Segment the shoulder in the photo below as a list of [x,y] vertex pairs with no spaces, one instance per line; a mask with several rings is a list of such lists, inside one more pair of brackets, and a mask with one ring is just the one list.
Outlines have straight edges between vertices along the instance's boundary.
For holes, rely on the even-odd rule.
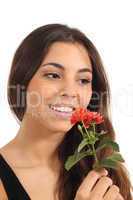
[[0,200],[8,200],[7,194],[6,193],[2,182],[0,178]]
[[7,144],[0,148],[0,154],[8,160],[10,161],[10,159],[13,160],[12,156],[13,157],[12,155],[15,155],[13,153],[13,151],[14,153],[13,148],[10,144],[9,142],[8,144]]

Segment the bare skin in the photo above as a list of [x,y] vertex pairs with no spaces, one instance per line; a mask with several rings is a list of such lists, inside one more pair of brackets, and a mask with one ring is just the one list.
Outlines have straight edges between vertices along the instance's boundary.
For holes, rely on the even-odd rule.
[[[31,199],[36,200],[40,200],[44,199],[44,195],[47,199],[55,200],[54,195],[54,191],[56,186],[56,182],[58,178],[58,171],[56,170],[52,170],[46,166],[42,164],[43,165],[37,165],[35,166],[27,164],[26,160],[22,157],[19,157],[19,152],[12,152],[15,151],[8,146],[0,149],[0,153],[1,153],[7,162],[15,173],[23,187],[30,197]],[[19,164],[20,159],[23,164],[20,164],[22,165],[17,164],[17,159]]]
[[[14,171],[32,200],[44,200],[44,196],[48,200],[54,200],[54,195],[53,195],[58,178],[61,165],[58,159],[57,148],[63,139],[67,131],[69,131],[72,127],[69,119],[63,119],[57,116],[49,109],[49,104],[71,104],[77,107],[80,100],[80,106],[81,106],[86,108],[91,98],[92,92],[92,73],[88,71],[81,73],[77,72],[85,67],[92,71],[91,61],[85,48],[77,43],[73,44],[60,42],[56,42],[51,46],[50,50],[43,61],[41,65],[29,83],[27,90],[27,108],[16,137],[3,147],[0,149],[0,153],[3,155]],[[119,196],[116,200],[120,200],[121,195],[117,192],[118,188],[114,187],[112,188],[115,192],[115,197],[113,192],[108,191],[104,198],[103,195],[110,184],[111,186],[111,179],[103,177],[102,179],[101,174],[90,172],[81,185],[76,194],[75,200],[114,200],[117,194]],[[64,70],[57,68],[52,65],[43,65],[50,62],[58,63],[64,66]],[[96,186],[91,190],[98,178],[100,178]],[[51,73],[57,74],[55,78]],[[100,192],[101,199],[97,196]],[[84,83],[83,79],[86,80]]]
[[74,200],[125,200],[119,192],[119,187],[113,184],[113,183],[112,179],[107,176],[108,175],[108,171],[104,169],[103,170],[98,172],[93,170],[91,171],[90,171],[81,184],[76,194],[76,196]]

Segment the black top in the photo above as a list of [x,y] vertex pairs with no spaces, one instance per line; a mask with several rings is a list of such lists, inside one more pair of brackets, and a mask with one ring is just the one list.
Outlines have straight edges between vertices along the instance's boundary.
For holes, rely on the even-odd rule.
[[31,200],[31,199],[21,183],[13,170],[1,154],[0,155],[0,178],[2,182],[9,200]]

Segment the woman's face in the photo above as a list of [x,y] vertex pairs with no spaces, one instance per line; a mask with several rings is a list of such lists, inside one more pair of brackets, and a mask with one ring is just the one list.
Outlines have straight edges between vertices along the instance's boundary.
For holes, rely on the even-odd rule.
[[26,113],[30,114],[42,123],[48,130],[65,132],[69,130],[72,126],[70,123],[70,117],[72,113],[72,109],[78,107],[79,105],[86,108],[89,104],[92,93],[92,67],[90,59],[86,50],[83,46],[78,43],[72,44],[73,43],[55,42],[51,46],[48,52],[39,68],[35,74],[32,78],[28,86],[27,91],[27,108]]

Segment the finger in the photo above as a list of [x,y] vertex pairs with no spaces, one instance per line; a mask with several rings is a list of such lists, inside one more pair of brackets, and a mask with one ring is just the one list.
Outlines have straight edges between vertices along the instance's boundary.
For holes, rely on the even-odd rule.
[[98,171],[93,170],[87,174],[87,175],[84,179],[80,186],[79,190],[84,191],[85,193],[85,191],[89,194],[91,191],[93,187],[96,182],[100,177],[105,176],[109,173],[108,172],[107,170],[103,168],[104,169],[102,169]]
[[102,199],[107,190],[113,183],[112,179],[110,179],[110,178],[105,176],[105,177],[100,178],[98,182],[97,182],[95,186],[91,192],[91,196],[95,199]]
[[109,190],[108,190],[104,196],[103,200],[108,200],[113,199],[111,200],[116,200],[119,193],[119,189],[116,185],[112,185]]
[[124,200],[124,199],[120,193],[118,193],[118,195],[116,199],[114,200]]

